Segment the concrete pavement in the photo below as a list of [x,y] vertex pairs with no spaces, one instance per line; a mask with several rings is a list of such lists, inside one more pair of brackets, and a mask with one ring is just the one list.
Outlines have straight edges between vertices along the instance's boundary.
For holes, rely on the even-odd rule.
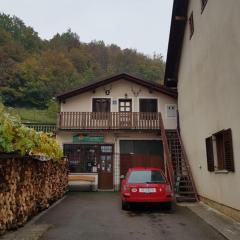
[[240,240],[240,223],[238,223],[229,217],[228,217],[224,215],[218,211],[213,209],[206,205],[202,203],[198,203],[196,204],[184,204],[181,206],[186,206],[197,215],[201,218],[207,223],[215,229],[221,234],[225,237],[230,240]]
[[136,239],[141,240],[145,239],[152,240],[174,240],[178,239],[185,240],[221,240],[226,239],[186,207],[182,206],[178,207],[175,213],[170,213],[163,209],[159,208],[142,208],[144,207],[135,208],[131,211],[122,211],[120,205],[120,198],[119,193],[107,192],[76,192],[74,193],[69,193],[67,197],[58,205],[50,210],[47,214],[43,215],[36,223],[42,225],[51,225],[52,227],[43,235],[42,240],[80,240],[117,240]]
[[[227,239],[236,240],[240,239],[240,231],[238,224],[215,211],[201,204],[184,204],[178,205],[175,213],[169,213],[166,209],[146,206],[139,206],[134,208],[129,211],[121,211],[120,193],[108,192],[73,192],[68,194],[65,198],[37,217],[24,227],[12,233],[7,234],[0,239],[9,240],[70,240],[80,239],[83,240],[109,240],[136,239],[141,240],[145,239],[152,240],[158,239],[159,240],[220,240]],[[225,230],[228,234],[221,232]]]

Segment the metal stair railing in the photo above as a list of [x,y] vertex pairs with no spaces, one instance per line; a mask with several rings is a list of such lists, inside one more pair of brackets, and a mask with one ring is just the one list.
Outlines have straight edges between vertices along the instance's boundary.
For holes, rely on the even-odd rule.
[[168,142],[169,148],[170,153],[171,151],[171,156],[175,178],[174,180],[175,186],[175,192],[180,195],[180,196],[176,198],[182,197],[184,202],[184,200],[198,200],[198,197],[196,188],[187,157],[183,144],[181,137],[178,131],[176,130],[166,130],[166,134]]
[[160,119],[159,119],[161,135],[163,144],[164,153],[164,157],[166,165],[168,179],[173,190],[174,188],[174,172],[172,163],[171,156],[169,149],[167,138],[163,122],[161,113],[159,116]]

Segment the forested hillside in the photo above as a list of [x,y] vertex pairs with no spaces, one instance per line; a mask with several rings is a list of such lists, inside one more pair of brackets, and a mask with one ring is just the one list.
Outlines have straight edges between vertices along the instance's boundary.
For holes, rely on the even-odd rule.
[[64,34],[56,34],[53,38],[48,41],[40,38],[33,28],[26,26],[22,20],[14,16],[13,17],[2,13],[0,16],[0,94],[1,100],[6,106],[45,108],[53,97],[58,93],[102,77],[122,72],[126,72],[135,75],[144,79],[156,81],[160,83],[163,78],[164,70],[164,63],[161,55],[154,56],[154,58],[148,57],[131,49],[122,49],[116,45],[105,45],[103,41],[94,41],[90,43],[84,43],[80,41],[80,37],[69,29]]

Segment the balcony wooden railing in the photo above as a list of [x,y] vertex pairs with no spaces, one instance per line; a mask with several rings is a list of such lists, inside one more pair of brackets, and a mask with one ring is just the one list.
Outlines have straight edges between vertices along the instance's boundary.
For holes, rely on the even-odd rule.
[[98,129],[108,129],[117,130],[121,129],[142,130],[151,130],[160,129],[160,125],[161,113],[147,112],[146,113],[142,112],[83,112],[59,112],[58,127],[59,129],[72,130],[87,129],[91,130]]

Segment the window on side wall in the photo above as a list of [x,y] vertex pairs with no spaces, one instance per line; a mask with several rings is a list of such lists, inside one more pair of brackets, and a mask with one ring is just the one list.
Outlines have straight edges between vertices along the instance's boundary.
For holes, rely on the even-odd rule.
[[194,33],[194,23],[193,12],[192,12],[189,18],[189,25],[190,35],[190,39],[191,39]]
[[208,171],[212,172],[215,171],[225,171],[223,170],[234,172],[235,168],[234,167],[233,146],[232,141],[232,133],[231,129],[226,129],[228,130],[223,130],[214,134],[206,139],[206,147],[207,159]]
[[206,5],[208,1],[209,0],[201,0],[201,12],[203,12]]

